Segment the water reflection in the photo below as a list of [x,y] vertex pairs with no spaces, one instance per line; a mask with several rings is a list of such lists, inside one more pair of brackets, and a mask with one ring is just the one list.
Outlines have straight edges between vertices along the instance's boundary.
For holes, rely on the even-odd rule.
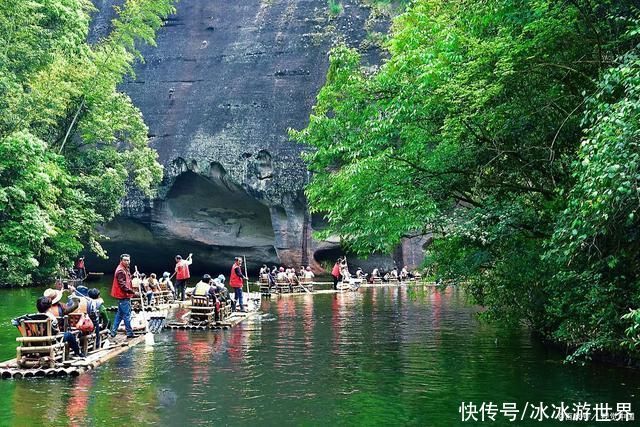
[[71,425],[75,426],[84,424],[88,415],[89,398],[93,384],[93,376],[89,375],[82,375],[75,380],[71,391],[69,400],[66,408],[67,417],[70,421]]
[[640,391],[640,379],[637,372],[612,368],[567,366],[559,363],[562,356],[540,346],[524,329],[506,330],[478,323],[474,315],[476,309],[465,304],[464,295],[455,289],[376,288],[330,295],[286,297],[265,300],[264,310],[268,317],[245,323],[227,331],[166,331],[156,337],[157,344],[151,351],[139,346],[94,371],[78,378],[47,381],[0,381],[0,417],[10,425],[119,425],[134,424],[181,425],[319,425],[386,424],[393,425],[459,425],[457,409],[461,401],[523,402],[527,400],[554,403],[579,399],[587,401],[633,401]]

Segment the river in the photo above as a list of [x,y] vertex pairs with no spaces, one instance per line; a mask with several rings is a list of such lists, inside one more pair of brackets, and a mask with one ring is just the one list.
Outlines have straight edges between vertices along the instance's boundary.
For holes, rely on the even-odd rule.
[[[555,406],[585,403],[593,405],[608,403],[614,411],[618,403],[631,403],[632,412],[637,411],[640,392],[640,372],[631,369],[594,364],[585,366],[563,364],[563,354],[543,346],[523,328],[509,329],[477,321],[477,308],[466,304],[463,292],[455,288],[445,289],[392,287],[362,289],[354,293],[289,296],[264,300],[262,316],[225,331],[164,331],[156,336],[156,345],[150,349],[140,345],[95,370],[76,378],[13,380],[0,381],[0,425],[26,426],[49,425],[230,425],[404,425],[441,426],[481,424],[480,415],[491,412],[496,420],[491,425],[552,425],[551,419],[533,420],[535,405],[547,405],[546,416],[553,417]],[[11,317],[33,311],[34,301],[43,289],[0,290],[0,360],[14,357],[17,331],[10,323]],[[486,408],[463,421],[474,410],[468,403]],[[511,405],[516,405],[517,422],[509,422],[513,414]],[[590,425],[596,422],[573,421],[568,424]],[[108,293],[107,283],[101,284],[102,293]],[[460,412],[462,401],[468,406]]]

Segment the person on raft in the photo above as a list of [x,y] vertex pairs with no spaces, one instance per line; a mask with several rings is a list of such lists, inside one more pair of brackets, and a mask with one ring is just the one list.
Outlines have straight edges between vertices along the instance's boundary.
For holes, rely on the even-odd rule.
[[190,253],[187,259],[182,259],[181,255],[176,255],[175,259],[176,263],[175,269],[176,279],[175,289],[177,294],[176,297],[179,295],[181,301],[185,301],[185,295],[186,291],[187,281],[190,277],[189,267],[192,263],[192,254]]
[[112,284],[111,296],[118,300],[118,307],[110,334],[113,337],[115,337],[121,321],[124,321],[127,338],[134,338],[133,330],[131,326],[131,304],[130,300],[135,294],[132,287],[132,276],[129,268],[130,264],[130,254],[122,254],[120,257],[120,262],[114,273],[114,278]]
[[315,277],[315,275],[312,271],[311,267],[309,266],[307,266],[304,270],[302,276],[304,278],[308,280],[308,281],[312,281]]
[[202,278],[196,285],[193,292],[193,296],[205,296],[211,299],[215,299],[215,287],[212,282],[211,276],[208,274],[204,274]]
[[151,273],[149,278],[143,281],[143,284],[145,288],[147,300],[147,305],[150,306],[155,295],[159,294],[161,291],[160,286],[155,273]]
[[[56,299],[55,306],[52,306],[52,300],[46,296],[39,297],[36,303],[36,307],[39,313],[44,314],[51,319],[52,334],[56,335],[61,332],[59,326],[57,319],[59,311],[59,306],[58,301],[62,296],[62,292],[51,289],[47,289],[47,291],[53,291],[60,292],[53,298]],[[76,357],[83,358],[87,356],[79,350],[80,349],[77,337],[67,330],[64,334],[63,340],[73,352]],[[77,301],[75,306],[77,309]]]
[[245,312],[243,301],[243,293],[242,289],[244,282],[243,282],[246,278],[242,271],[242,258],[236,257],[230,273],[230,285],[234,290],[234,294],[236,302],[236,306],[239,306],[239,311]]
[[229,297],[229,293],[228,289],[224,286],[225,280],[224,275],[220,274],[217,278],[213,279],[213,284],[216,288],[215,292],[218,299],[221,303],[224,302],[224,303],[228,302],[232,305],[232,310],[235,310],[235,301]]
[[76,261],[74,267],[74,271],[77,278],[84,280],[87,276],[84,256],[80,256]]
[[170,273],[168,272],[164,272],[162,278],[159,283],[164,286],[170,291],[173,296],[174,300],[177,296],[175,290],[175,289],[171,280]]
[[333,289],[337,291],[337,286],[338,282],[341,278],[341,266],[342,258],[338,258],[332,269],[331,276],[332,274],[333,282]]

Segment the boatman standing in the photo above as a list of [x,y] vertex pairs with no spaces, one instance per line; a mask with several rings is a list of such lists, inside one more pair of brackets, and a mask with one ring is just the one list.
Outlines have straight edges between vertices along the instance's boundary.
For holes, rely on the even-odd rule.
[[84,280],[87,276],[85,265],[84,257],[83,256],[79,258],[78,258],[75,264],[74,269],[77,278]]
[[131,307],[130,298],[135,294],[132,287],[132,282],[130,270],[130,258],[129,254],[122,254],[120,257],[120,263],[115,271],[112,286],[111,295],[118,300],[118,308],[115,316],[114,323],[111,330],[111,336],[115,337],[121,321],[124,321],[127,338],[133,338],[134,336],[131,324]]
[[244,312],[243,297],[243,280],[246,278],[242,271],[242,258],[236,257],[233,265],[231,269],[230,278],[230,285],[234,290],[236,303],[239,304],[239,308],[241,312]]
[[175,271],[176,275],[176,282],[175,287],[177,296],[180,295],[181,301],[185,301],[185,297],[186,287],[187,281],[190,277],[189,267],[192,263],[192,254],[190,253],[187,259],[182,259],[181,255],[178,255],[175,257],[176,263]]

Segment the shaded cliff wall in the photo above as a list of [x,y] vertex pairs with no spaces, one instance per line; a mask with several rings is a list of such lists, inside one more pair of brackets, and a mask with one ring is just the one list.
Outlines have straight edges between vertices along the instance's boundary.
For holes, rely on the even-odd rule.
[[[328,51],[334,42],[343,41],[360,48],[368,57],[370,63],[379,63],[379,50],[370,41],[372,32],[386,30],[386,20],[373,19],[369,9],[357,1],[343,1],[342,13],[336,17],[330,15],[326,0],[264,0],[234,1],[212,0],[181,0],[177,5],[177,12],[158,33],[157,47],[142,48],[145,62],[136,66],[136,77],[121,87],[141,110],[148,125],[151,146],[156,149],[165,168],[165,177],[156,200],[147,200],[132,193],[126,201],[123,215],[104,228],[103,233],[111,238],[103,243],[112,258],[107,261],[91,260],[94,269],[110,270],[118,253],[129,252],[143,269],[157,271],[170,268],[175,254],[194,253],[196,271],[226,270],[234,254],[247,255],[250,267],[257,268],[261,263],[318,264],[313,252],[338,247],[337,242],[313,242],[310,237],[312,229],[302,189],[308,178],[306,169],[300,157],[304,147],[288,140],[287,129],[305,127],[317,93],[324,82],[328,64]],[[115,2],[111,0],[94,0],[97,10],[91,37],[95,39],[108,32]]]

